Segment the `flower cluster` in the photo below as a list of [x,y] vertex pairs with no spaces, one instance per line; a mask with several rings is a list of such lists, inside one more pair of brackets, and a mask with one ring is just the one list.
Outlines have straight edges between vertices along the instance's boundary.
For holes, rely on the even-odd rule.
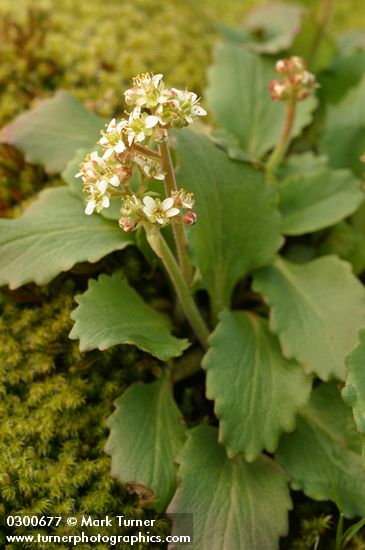
[[[104,208],[109,207],[111,195],[119,195],[122,202],[121,212],[122,216],[120,224],[124,230],[129,231],[139,226],[143,217],[145,221],[163,226],[167,224],[170,219],[180,215],[180,220],[184,222],[181,213],[184,208],[191,208],[190,203],[192,199],[184,190],[162,200],[149,198],[157,203],[153,206],[146,195],[147,180],[165,180],[165,172],[161,156],[157,149],[160,144],[166,142],[168,129],[188,126],[197,117],[206,115],[206,111],[200,106],[198,96],[192,92],[166,88],[161,74],[154,75],[144,74],[133,78],[133,87],[125,92],[125,101],[131,111],[126,113],[127,117],[118,121],[114,119],[110,121],[99,140],[100,152],[95,151],[88,155],[80,166],[80,172],[76,175],[83,178],[83,189],[88,195],[85,213],[91,215],[94,211],[99,212]],[[134,168],[140,172],[142,181],[139,191],[133,194],[130,184]],[[195,223],[194,215],[190,212],[184,223]],[[153,209],[154,215],[150,214],[149,207]],[[130,209],[133,214],[125,214]]]
[[[196,220],[196,213],[191,210],[194,205],[194,198],[192,194],[180,189],[162,201],[159,197],[154,197],[147,193],[141,200],[135,195],[129,195],[124,199],[121,211],[122,215],[119,221],[120,227],[126,232],[131,232],[146,223],[157,224],[160,228],[168,225],[172,218],[176,223],[193,224]],[[188,213],[183,211],[188,209]]]
[[291,58],[277,61],[275,68],[277,73],[282,77],[282,81],[276,80],[271,81],[269,85],[269,90],[274,101],[284,101],[293,100],[298,101],[306,99],[310,95],[311,95],[314,89],[318,87],[314,75],[307,70],[305,62],[302,58],[294,56]]

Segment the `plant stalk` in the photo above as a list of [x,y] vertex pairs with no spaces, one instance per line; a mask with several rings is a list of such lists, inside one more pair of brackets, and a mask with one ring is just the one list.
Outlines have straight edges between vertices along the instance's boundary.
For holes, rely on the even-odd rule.
[[[191,283],[193,271],[191,262],[187,252],[187,241],[184,226],[181,224],[175,224],[171,224],[180,268],[184,278],[188,285]],[[170,151],[169,147],[167,143],[161,143],[159,146],[160,154],[165,174],[164,184],[166,196],[171,196],[172,193],[177,190],[176,178]]]
[[145,156],[149,157],[153,159],[161,160],[161,156],[158,152],[151,149],[135,143],[133,146],[134,150],[140,153]]
[[334,0],[322,0],[321,8],[318,15],[317,22],[317,27],[312,46],[308,59],[309,66],[313,67],[315,64],[316,57],[320,48],[321,43],[323,39],[326,35],[326,33],[331,16],[333,5],[334,7]]
[[284,124],[280,138],[278,143],[276,147],[273,151],[266,165],[266,172],[270,174],[274,173],[276,169],[283,159],[287,151],[290,141],[294,122],[295,118],[295,111],[296,103],[294,99],[287,101],[286,108]]
[[167,272],[173,284],[184,313],[203,348],[207,350],[208,344],[209,330],[190,292],[190,290],[173,254],[163,236],[159,233],[159,239],[158,244],[161,255],[160,257]]

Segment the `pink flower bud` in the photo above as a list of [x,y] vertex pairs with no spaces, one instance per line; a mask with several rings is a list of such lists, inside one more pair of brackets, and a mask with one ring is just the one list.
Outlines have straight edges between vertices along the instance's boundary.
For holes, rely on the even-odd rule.
[[189,211],[191,212],[187,212],[182,218],[183,223],[187,225],[192,225],[196,223],[197,219],[197,213],[193,211]]
[[125,232],[133,232],[135,228],[135,226],[134,224],[129,217],[126,217],[124,216],[119,219],[119,225],[121,229]]

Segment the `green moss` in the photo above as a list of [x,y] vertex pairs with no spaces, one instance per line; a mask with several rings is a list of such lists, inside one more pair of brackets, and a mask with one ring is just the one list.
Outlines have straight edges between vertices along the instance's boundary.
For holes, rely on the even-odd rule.
[[[134,496],[124,491],[122,484],[110,478],[110,460],[103,450],[107,433],[104,420],[113,412],[113,402],[131,382],[138,380],[147,381],[152,379],[151,369],[159,368],[155,361],[131,347],[118,346],[109,351],[80,354],[76,344],[67,338],[71,326],[70,313],[74,306],[72,297],[74,283],[69,278],[59,290],[59,282],[41,291],[28,287],[5,299],[0,324],[0,410],[1,428],[0,451],[0,515],[18,514],[55,516],[85,514],[99,516],[122,514],[135,518],[155,517],[153,513],[142,510]],[[53,529],[43,529],[44,534],[70,534],[64,525]],[[155,533],[167,533],[169,526],[166,520],[160,520]],[[105,534],[132,534],[121,527],[117,532],[112,529],[99,530]],[[29,548],[50,548],[49,544],[34,546],[10,545],[8,549]],[[5,530],[0,533],[0,541],[4,542]],[[50,300],[49,294],[55,294],[57,288],[57,297]],[[106,544],[94,548],[107,548]],[[130,548],[122,545],[116,548]]]

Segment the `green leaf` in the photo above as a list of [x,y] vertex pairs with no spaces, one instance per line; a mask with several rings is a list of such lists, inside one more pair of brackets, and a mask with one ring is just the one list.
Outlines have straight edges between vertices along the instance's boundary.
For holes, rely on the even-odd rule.
[[224,307],[229,305],[231,293],[238,280],[254,269],[269,263],[282,242],[279,232],[280,216],[276,206],[275,192],[265,183],[264,175],[245,164],[233,162],[202,133],[191,130],[184,130],[178,134],[177,148],[179,163],[177,175],[179,185],[195,193],[198,223],[189,230],[189,238],[193,260],[201,272],[203,285],[208,290],[213,302],[213,309],[217,312]]
[[296,490],[302,490],[309,497],[316,500],[332,500],[337,501],[346,517],[365,516],[365,473],[362,468],[360,450],[360,440],[356,431],[350,411],[343,402],[335,384],[321,384],[313,393],[310,404],[303,409],[299,416],[296,431],[281,438],[276,457],[290,476],[292,488]]
[[[237,44],[228,43],[219,44],[215,52],[214,65],[208,70],[208,88],[206,93],[207,103],[217,123],[227,130],[239,143],[244,152],[251,158],[260,158],[272,148],[278,141],[284,121],[285,109],[284,103],[272,101],[268,88],[269,82],[277,76],[275,72],[273,62],[249,52]],[[298,136],[303,128],[312,122],[312,113],[317,104],[316,98],[312,97],[298,105],[293,132],[293,137]]]
[[177,467],[174,461],[184,442],[185,434],[185,428],[182,416],[173,398],[171,386],[167,377],[149,384],[143,384],[139,383],[131,385],[115,403],[116,409],[106,423],[111,431],[104,450],[112,457],[111,475],[126,483],[129,489],[136,491],[142,498],[144,504],[148,503],[159,512],[163,512],[175,492]]
[[304,12],[303,7],[294,4],[290,5],[281,3],[276,4],[260,6],[250,12],[245,21],[245,27],[251,34],[253,38],[256,38],[255,42],[249,44],[250,49],[258,53],[275,54],[281,51],[289,49],[293,42],[300,28],[302,17]]
[[277,338],[268,330],[267,321],[253,314],[224,311],[220,316],[221,321],[209,339],[210,349],[203,360],[203,367],[207,372],[207,398],[215,400],[215,412],[220,421],[219,428],[219,440],[226,446],[229,458],[243,451],[246,460],[250,462],[256,459],[264,449],[270,452],[275,451],[281,432],[294,430],[296,412],[308,400],[311,389],[311,380],[303,374],[301,367],[294,362],[286,360],[282,355]]
[[270,267],[262,269],[255,275],[254,288],[263,295],[264,299],[271,306],[270,321],[271,329],[278,335],[286,358],[295,358],[310,373],[315,373],[324,380],[334,377],[344,380],[346,374],[345,356],[356,343],[359,329],[365,326],[365,294],[364,287],[352,273],[350,265],[333,256],[327,256],[302,264],[295,264],[280,258]]
[[355,421],[358,431],[362,434],[363,446],[363,454],[364,466],[365,464],[365,330],[362,330],[359,335],[359,343],[351,352],[348,356],[347,359],[348,374],[345,387],[342,392],[342,396],[347,405],[352,408]]
[[338,104],[329,106],[326,121],[326,126],[320,141],[320,148],[321,152],[329,156],[331,166],[335,168],[349,168],[353,170],[355,174],[362,176],[364,168],[360,158],[365,149],[365,105],[364,101],[365,89],[365,77],[364,75],[359,84],[350,90]]
[[87,110],[79,100],[65,92],[61,91],[51,98],[42,101],[33,109],[20,115],[10,124],[4,128],[0,136],[1,141],[15,146],[24,153],[28,162],[44,164],[47,172],[53,173],[62,171],[68,161],[72,159],[77,149],[83,148],[88,149],[94,147],[100,135],[100,131],[105,124],[105,120]]
[[[232,460],[227,458],[224,448],[217,445],[217,429],[206,426],[199,426],[188,432],[188,439],[178,459],[180,466],[178,476],[180,483],[167,512],[174,513],[188,512],[194,515],[194,548],[201,550],[239,549],[244,550],[276,550],[278,546],[278,538],[286,534],[288,528],[287,511],[292,508],[285,476],[277,464],[267,457],[263,456],[253,464],[246,463],[241,455]],[[178,531],[174,526],[173,535]]]
[[[299,235],[325,228],[338,222],[354,212],[362,202],[364,197],[361,181],[357,179],[347,170],[332,170],[326,165],[319,167],[317,161],[314,159],[313,169],[299,169],[298,172],[280,181],[278,188],[280,199],[280,207],[283,217],[282,231],[285,235]],[[296,165],[301,166],[301,154],[294,161]],[[307,154],[303,160],[306,165]]]
[[[309,65],[311,72],[318,73],[327,67],[331,62],[336,51],[336,46],[334,40],[326,32],[321,38],[320,42],[317,44],[318,24],[317,19],[311,10],[308,10],[302,18],[300,31],[296,36],[290,52],[289,51],[288,56],[295,55],[304,58]],[[314,44],[316,44],[316,50],[313,49]]]
[[61,272],[69,270],[78,262],[96,262],[106,255],[115,250],[120,250],[133,242],[131,237],[123,233],[117,224],[107,221],[96,215],[88,216],[84,215],[84,208],[80,200],[70,195],[66,186],[44,190],[19,219],[0,219],[0,285],[8,284],[11,290],[29,282],[34,282],[40,285],[47,283]]
[[327,235],[325,240],[321,242],[319,249],[321,255],[335,254],[336,255],[352,264],[353,270],[355,274],[361,274],[365,269],[365,235],[356,227],[349,223],[344,221],[339,224],[335,225]]
[[167,317],[158,312],[144,302],[135,290],[129,286],[127,281],[115,275],[111,277],[102,274],[98,280],[90,280],[88,289],[84,294],[76,296],[76,300],[79,305],[72,313],[71,318],[76,322],[70,334],[70,339],[80,339],[80,351],[86,351],[97,348],[103,350],[117,344],[132,344],[162,360],[167,360],[180,355],[188,345],[187,340],[175,338],[171,333]]
[[338,53],[334,58],[330,66],[319,76],[320,88],[319,92],[320,98],[324,103],[336,103],[342,99],[348,91],[359,83],[365,71],[365,51],[354,50],[350,52]]

